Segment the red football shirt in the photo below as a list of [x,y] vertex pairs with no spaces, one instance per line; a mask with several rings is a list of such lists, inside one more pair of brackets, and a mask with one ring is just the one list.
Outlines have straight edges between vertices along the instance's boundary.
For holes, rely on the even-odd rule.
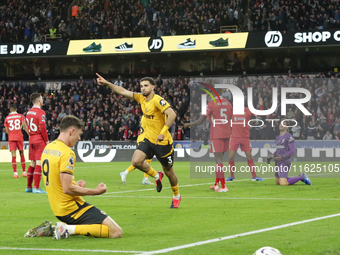
[[209,117],[210,121],[210,139],[229,138],[230,138],[230,119],[233,113],[233,109],[231,104],[228,100],[221,98],[222,106],[218,99],[217,101],[216,99],[216,106],[214,101],[212,100],[208,103],[207,108],[207,112],[206,116]]
[[9,141],[23,141],[23,135],[21,130],[22,128],[23,122],[25,121],[25,117],[23,115],[16,112],[11,112],[5,119],[5,124],[4,122],[5,127],[8,127],[9,131],[8,137],[9,135]]
[[[249,109],[248,107],[245,107],[244,115],[233,115],[232,118],[232,137],[244,137],[249,138],[250,136],[250,132],[248,123],[252,116],[255,116]],[[264,109],[263,104],[261,107],[260,105],[260,110],[262,110]]]
[[245,107],[245,110],[243,115],[233,115],[232,118],[232,137],[244,137],[249,138],[250,136],[250,132],[248,122],[251,118],[252,114],[248,107]]
[[40,108],[36,106],[33,106],[28,112],[26,116],[26,120],[30,135],[29,142],[30,144],[34,144],[48,141],[48,138],[45,121],[46,117],[45,111]]

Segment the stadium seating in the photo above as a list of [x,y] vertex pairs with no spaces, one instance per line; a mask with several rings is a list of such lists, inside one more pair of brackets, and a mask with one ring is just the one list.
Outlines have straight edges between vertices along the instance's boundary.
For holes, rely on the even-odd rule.
[[48,2],[40,0],[33,6],[31,1],[25,0],[19,2],[2,1],[0,21],[1,42],[20,42],[27,41],[40,42],[46,40],[91,39],[133,37],[165,35],[181,35],[219,33],[227,31],[232,32],[278,30],[282,31],[295,30],[323,29],[340,27],[339,2],[329,5],[327,1],[304,2],[288,1],[231,1],[224,2],[212,0],[205,3],[201,1],[150,1],[146,0],[142,1],[137,0],[129,1],[120,0],[114,1],[82,1],[60,0]]
[[[34,84],[18,82],[0,83],[0,128],[3,129],[4,118],[8,115],[8,105],[14,102],[18,107],[18,112],[25,114],[29,107],[29,95],[36,91],[44,92],[44,98],[48,132],[51,140],[55,139],[59,132],[60,119],[67,114],[72,114],[83,119],[87,127],[84,132],[83,140],[134,140],[138,134],[138,130],[141,110],[138,104],[133,100],[129,100],[116,95],[109,90],[90,81],[62,82],[61,90],[45,92],[45,87]],[[254,90],[254,107],[258,107],[258,98],[262,97],[264,101],[264,108],[269,109],[272,105],[270,93],[272,86],[299,86],[309,89],[312,95],[311,103],[306,106],[308,110],[312,112],[312,116],[302,116],[297,108],[292,107],[287,109],[287,119],[296,119],[300,127],[290,129],[295,139],[338,139],[340,128],[339,117],[340,113],[339,108],[340,79],[330,73],[314,75],[292,75],[260,77],[240,77],[236,84],[244,90],[248,86],[252,86]],[[179,77],[164,79],[156,78],[156,93],[162,96],[171,104],[177,115],[174,126],[170,129],[175,140],[190,139],[190,129],[184,129],[183,124],[200,116],[190,104],[190,87],[195,85],[194,79]],[[272,128],[270,124],[260,128],[251,128],[251,138],[259,140],[274,139],[278,132],[278,127]],[[130,78],[122,81],[117,79],[112,80],[115,84],[119,84],[132,91],[139,91],[139,80]],[[191,131],[193,140],[202,140],[206,139],[205,129],[201,126]],[[280,115],[280,108],[278,108],[271,118]],[[228,99],[228,92],[221,94]]]

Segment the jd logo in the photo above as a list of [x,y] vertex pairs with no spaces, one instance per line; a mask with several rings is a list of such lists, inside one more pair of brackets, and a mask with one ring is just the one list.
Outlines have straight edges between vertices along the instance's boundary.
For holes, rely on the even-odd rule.
[[264,39],[267,46],[268,47],[278,47],[282,44],[282,40],[283,40],[281,32],[277,31],[270,31],[268,32],[267,32]]
[[151,37],[148,42],[148,47],[151,52],[160,52],[162,49],[164,44],[162,38],[160,37]]
[[75,151],[78,155],[81,161],[84,162],[110,162],[115,158],[117,150],[115,149],[108,149],[110,148],[101,149],[95,148],[95,147],[92,142],[88,141],[81,141],[76,145],[76,149]]

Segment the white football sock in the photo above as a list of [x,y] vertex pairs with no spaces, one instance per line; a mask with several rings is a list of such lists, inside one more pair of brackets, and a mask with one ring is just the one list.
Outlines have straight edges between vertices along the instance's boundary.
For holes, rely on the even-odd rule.
[[68,230],[69,235],[75,235],[75,231],[76,225],[66,225],[68,224],[65,225],[67,230]]
[[176,195],[178,196],[173,195],[173,198],[177,200],[180,199],[180,194]]

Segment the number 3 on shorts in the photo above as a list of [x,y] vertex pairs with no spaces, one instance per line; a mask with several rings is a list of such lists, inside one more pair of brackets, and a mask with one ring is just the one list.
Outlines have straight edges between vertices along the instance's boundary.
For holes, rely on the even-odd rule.
[[167,157],[168,161],[168,163],[170,166],[173,162],[171,156],[169,156]]

